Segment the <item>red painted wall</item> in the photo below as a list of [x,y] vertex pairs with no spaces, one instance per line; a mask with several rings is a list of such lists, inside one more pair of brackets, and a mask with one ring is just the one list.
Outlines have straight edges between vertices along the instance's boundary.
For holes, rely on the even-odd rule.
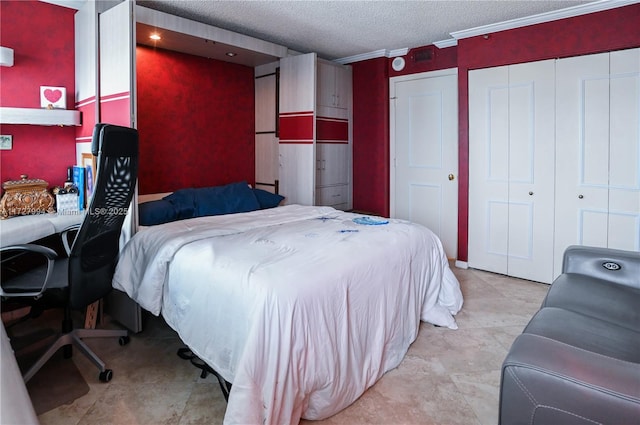
[[[75,10],[37,1],[0,1],[0,38],[2,46],[14,48],[14,67],[0,67],[0,106],[9,107],[40,108],[40,85],[66,87],[66,107],[73,110],[75,86],[74,16]],[[0,181],[19,179],[21,174],[27,174],[31,178],[40,178],[48,181],[50,186],[62,185],[66,177],[66,168],[76,162],[75,148],[75,127],[23,125],[0,125],[0,134],[13,136],[13,149],[0,151]]]
[[[357,78],[365,78],[369,86],[380,86],[388,88],[388,77],[454,67],[458,67],[459,113],[459,163],[458,260],[467,262],[468,250],[468,132],[468,70],[559,57],[580,55],[640,46],[640,32],[637,27],[640,20],[640,3],[606,11],[490,34],[488,40],[481,36],[460,40],[457,47],[435,51],[433,63],[414,64],[408,59],[406,69],[399,73],[391,70],[387,76],[379,74],[369,75],[370,60],[352,64],[354,76],[354,208],[359,208],[356,199],[361,199],[363,194],[376,197],[375,204],[389,204],[389,197],[368,187],[366,179],[360,177],[357,173],[367,174],[367,167],[374,167],[388,179],[389,160],[376,165],[373,158],[356,158],[356,152],[366,147],[379,152],[389,148],[388,129],[372,136],[364,127],[381,120],[388,122],[389,116],[388,101],[386,107],[372,102],[367,94],[361,95],[356,92]],[[416,49],[412,49],[406,57],[410,58]],[[356,120],[356,114],[367,119]]]
[[139,194],[171,191],[184,187],[203,187],[243,180],[253,183],[255,178],[254,117],[254,79],[253,68],[160,49],[138,46],[136,58],[137,74],[137,109],[140,149]]
[[386,58],[378,58],[352,64],[353,80],[353,203],[354,209],[384,216],[389,216],[389,103],[388,64]]

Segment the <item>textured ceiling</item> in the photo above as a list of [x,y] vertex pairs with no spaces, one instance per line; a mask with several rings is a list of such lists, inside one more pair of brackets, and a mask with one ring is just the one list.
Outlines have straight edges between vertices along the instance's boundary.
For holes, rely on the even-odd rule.
[[137,4],[185,18],[233,31],[285,46],[301,53],[314,52],[327,59],[340,59],[382,50],[392,50],[422,46],[451,38],[449,33],[528,16],[593,2],[573,0],[540,0],[532,1],[498,0],[491,1],[479,0],[456,1],[452,0],[430,1],[283,1],[140,0]]

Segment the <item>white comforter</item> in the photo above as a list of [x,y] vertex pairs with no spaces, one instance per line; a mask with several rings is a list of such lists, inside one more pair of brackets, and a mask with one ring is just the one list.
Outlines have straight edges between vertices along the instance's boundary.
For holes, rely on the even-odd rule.
[[400,220],[381,225],[360,225],[351,220],[358,215],[323,207],[288,206],[239,214],[190,219],[148,228],[135,235],[123,250],[114,278],[114,287],[124,291],[146,309],[156,315],[160,314],[194,352],[233,384],[224,423],[251,424],[296,424],[300,418],[320,419],[333,415],[353,402],[386,372],[399,364],[417,335],[420,320],[455,329],[454,316],[462,306],[462,295],[437,237],[425,227]]

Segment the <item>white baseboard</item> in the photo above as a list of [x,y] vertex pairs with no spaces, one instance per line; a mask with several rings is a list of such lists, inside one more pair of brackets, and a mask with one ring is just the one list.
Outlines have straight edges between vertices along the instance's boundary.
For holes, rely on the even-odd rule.
[[455,260],[455,265],[457,268],[464,269],[468,269],[468,263],[464,261]]

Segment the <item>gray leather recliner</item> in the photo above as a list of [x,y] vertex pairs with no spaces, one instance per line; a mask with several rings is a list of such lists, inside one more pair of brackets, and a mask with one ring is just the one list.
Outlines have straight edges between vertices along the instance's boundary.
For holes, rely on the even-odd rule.
[[541,308],[514,342],[503,364],[500,394],[500,425],[561,424],[565,425],[608,424],[617,425],[640,424],[640,252],[634,252],[572,245],[565,251],[562,274],[552,284]]

